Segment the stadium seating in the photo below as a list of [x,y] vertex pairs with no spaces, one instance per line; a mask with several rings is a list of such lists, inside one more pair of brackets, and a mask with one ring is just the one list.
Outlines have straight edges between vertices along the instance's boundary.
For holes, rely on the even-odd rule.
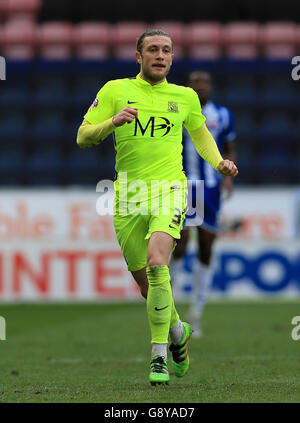
[[260,38],[264,56],[270,59],[289,59],[295,55],[296,49],[296,27],[295,23],[291,22],[269,22],[264,25],[261,29],[261,33]]
[[65,163],[64,170],[66,180],[69,185],[76,184],[92,184],[96,185],[98,181],[103,178],[112,177],[113,175],[113,171],[111,168],[109,174],[107,172],[107,160],[101,160],[101,153],[99,150],[91,149],[85,149],[81,150],[77,149],[69,156]]
[[161,29],[171,35],[174,45],[174,60],[181,59],[186,56],[184,51],[185,45],[185,26],[182,22],[174,21],[157,21],[150,26],[156,29]]
[[0,20],[4,20],[2,19],[6,18],[8,11],[8,6],[6,1],[0,1]]
[[238,76],[234,73],[229,76],[227,84],[228,88],[226,94],[226,100],[229,106],[233,107],[244,106],[244,107],[256,105],[258,100],[258,92],[257,85],[255,79],[251,74],[247,73],[246,75],[238,74]]
[[[189,58],[193,60],[213,60],[226,57],[230,60],[254,60],[261,57],[269,59],[289,59],[296,54],[300,45],[300,26],[293,22],[272,22],[261,24],[254,22],[231,22],[227,24],[205,21],[193,21],[187,24],[176,21],[157,21],[150,24],[142,21],[126,21],[110,24],[106,22],[88,21],[74,25],[66,21],[53,21],[36,24],[34,20],[26,18],[24,14],[16,14],[4,23],[0,44],[9,57],[31,58],[37,54],[46,59],[68,59],[75,56],[80,59],[105,60],[113,57],[119,60],[135,61],[136,42],[140,35],[148,28],[161,28],[172,35],[175,48],[175,59]],[[36,45],[39,49],[31,49]],[[2,9],[2,15],[7,9]]]
[[292,157],[284,148],[280,151],[275,151],[274,153],[271,149],[267,155],[263,155],[259,158],[258,163],[257,170],[258,176],[261,181],[266,184],[286,184],[290,182],[292,177],[291,170],[288,165]]
[[[175,47],[175,57],[178,61],[168,76],[170,82],[185,84],[188,73],[197,68],[206,69],[213,72],[215,101],[219,104],[228,106],[233,112],[236,124],[238,159],[240,173],[237,183],[294,183],[300,180],[298,169],[300,149],[300,129],[298,111],[300,104],[299,81],[292,81],[290,60],[300,49],[300,25],[292,22],[269,22],[265,23],[233,21],[228,23],[195,21],[188,23],[173,21],[155,21],[150,24],[140,21],[124,21],[109,24],[103,21],[86,21],[75,24],[60,20],[36,24],[36,14],[40,1],[19,1],[0,2],[0,19],[4,20],[0,28],[0,54],[9,60],[9,78],[1,84],[0,107],[0,168],[1,184],[96,184],[98,179],[114,177],[114,151],[112,139],[103,142],[99,149],[80,150],[76,144],[76,133],[84,115],[99,90],[107,80],[134,75],[138,72],[135,57],[137,39],[146,28],[160,28],[171,34]],[[62,6],[62,10],[70,9],[70,1]],[[53,7],[50,0],[48,6]]]
[[44,59],[51,60],[69,60],[72,56],[73,30],[72,24],[65,22],[47,22],[40,25],[37,32],[37,36],[39,48],[39,52],[40,56]]
[[260,102],[262,106],[267,107],[275,108],[276,107],[287,107],[291,108],[295,105],[296,95],[296,91],[292,84],[292,81],[289,74],[285,75],[280,74],[276,76],[275,72],[273,75],[267,75],[261,87],[260,98]]
[[28,87],[19,86],[14,84],[6,84],[1,88],[0,103],[0,110],[1,116],[6,110],[11,109],[15,110],[18,109],[25,109],[28,105],[28,99],[31,98],[31,92]]
[[256,59],[259,53],[259,25],[255,22],[232,22],[224,27],[224,41],[225,51],[228,58],[235,59]]
[[0,136],[0,141],[1,149],[4,145],[11,144],[15,145],[26,141],[28,134],[28,129],[29,129],[27,120],[23,112],[7,112],[1,114],[0,119],[0,129],[1,127]]
[[6,59],[21,60],[29,60],[34,58],[35,50],[36,31],[36,27],[33,22],[21,19],[8,20],[3,26],[2,31],[2,47],[3,55]]
[[239,174],[237,182],[239,184],[247,184],[250,180],[252,184],[258,182],[257,173],[257,151],[255,143],[253,139],[249,139],[247,143],[237,131],[238,137],[236,144],[237,154],[237,165],[239,170]]
[[136,44],[139,37],[147,28],[147,24],[143,22],[121,22],[114,25],[112,32],[112,39],[113,53],[115,58],[119,60],[128,60],[132,61],[135,56],[136,48]]
[[29,132],[30,136],[30,140],[35,144],[44,144],[53,142],[62,144],[65,140],[65,130],[66,130],[64,117],[59,112],[55,112],[49,113],[44,112],[40,114],[32,126]]
[[5,145],[1,144],[0,167],[0,185],[2,186],[20,185],[24,182],[23,177],[25,168],[24,164],[25,162],[24,157],[24,152],[23,145],[19,143],[9,143]]
[[6,12],[8,17],[13,16],[11,17],[17,18],[21,17],[22,18],[32,22],[36,20],[37,16],[42,4],[42,0],[6,0],[2,3],[7,3],[6,8],[7,6]]
[[78,58],[83,59],[92,59],[103,60],[109,58],[109,48],[110,42],[111,28],[109,24],[105,22],[83,22],[74,27],[73,39],[75,47],[75,53]]
[[59,144],[57,143],[55,144],[40,144],[36,146],[34,152],[26,161],[26,168],[25,172],[26,182],[31,185],[47,185],[51,184],[53,185],[61,183],[61,178],[63,166],[63,159]]
[[252,148],[254,148],[256,144],[257,136],[257,128],[258,126],[254,114],[249,112],[242,109],[242,111],[234,112],[235,128],[238,140],[238,144],[240,143],[251,144]]
[[72,94],[72,98],[71,103],[72,103],[72,107],[76,109],[76,108],[81,110],[81,116],[83,110],[87,109],[92,103],[101,87],[106,81],[101,79],[101,75],[97,75],[91,76],[93,75],[88,75],[84,78],[80,78],[76,83]]
[[69,106],[69,96],[64,79],[62,78],[48,78],[43,81],[39,85],[37,90],[32,97],[33,106],[41,110],[52,108],[63,108]]
[[286,147],[289,138],[290,140],[294,135],[294,128],[293,121],[287,113],[282,112],[273,112],[266,113],[259,128],[258,133],[259,138],[265,142],[271,141],[274,149],[274,141],[278,139],[281,144],[283,139]]
[[221,43],[223,34],[222,27],[221,23],[213,22],[200,22],[193,22],[187,25],[185,35],[185,42],[189,57],[193,59],[207,59],[205,60],[219,59],[222,55]]

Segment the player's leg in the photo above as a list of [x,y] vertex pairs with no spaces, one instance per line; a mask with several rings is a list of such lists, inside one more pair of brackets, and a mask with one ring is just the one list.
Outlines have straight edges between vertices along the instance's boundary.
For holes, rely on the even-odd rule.
[[213,270],[211,265],[213,248],[214,243],[217,236],[215,232],[212,232],[198,226],[198,258],[195,263],[193,268],[195,292],[191,309],[189,314],[192,325],[195,332],[193,337],[200,337],[202,334],[201,319],[204,307],[209,296],[213,274]]
[[146,272],[148,281],[147,310],[148,317],[151,334],[152,352],[151,369],[149,377],[151,384],[169,382],[169,375],[167,367],[167,347],[172,308],[172,294],[169,270],[168,266],[174,243],[173,239],[169,234],[162,232],[153,232],[150,236],[148,247]]
[[145,299],[147,299],[148,287],[148,281],[146,273],[146,267],[136,271],[131,272],[134,279],[140,288],[141,294]]
[[172,293],[169,270],[168,266],[174,243],[172,236],[163,232],[155,232],[151,234],[149,241],[147,260],[147,267],[146,271],[147,275],[148,283],[147,309],[151,333],[151,338],[154,352],[160,353],[166,358],[167,354],[167,345],[171,318],[172,304]]
[[[187,352],[187,347],[192,330],[190,325],[181,322],[175,308],[170,281],[170,276],[168,266],[173,248],[174,240],[169,234],[161,232],[153,232],[150,238],[148,249],[147,271],[147,277],[149,282],[147,302],[147,309],[151,333],[152,349],[152,356],[150,378],[151,383],[157,383],[168,382],[169,378],[167,367],[167,346],[169,330],[172,341],[170,348],[173,358],[172,363],[176,376],[182,376],[187,372],[189,365],[189,358]],[[176,362],[174,360],[175,356]]]
[[[171,312],[170,327],[169,334],[171,338],[172,341],[175,342],[181,338],[182,334],[182,330],[180,329],[179,320],[179,316],[176,310],[173,298],[172,296],[172,307]],[[147,299],[148,287],[148,280],[146,272],[146,267],[137,271],[131,272],[135,280],[139,286],[141,293],[142,296],[146,299]]]
[[[170,327],[170,335],[172,342],[170,346],[172,353],[172,365],[176,376],[183,376],[187,371],[189,367],[189,357],[187,353],[187,347],[192,330],[189,324],[181,322],[175,308],[171,288],[169,268],[170,257],[175,245],[174,240],[179,240],[185,215],[186,203],[186,190],[178,191],[172,190],[170,194],[170,200],[168,212],[162,214],[152,215],[150,220],[149,229],[146,239],[150,239],[148,247],[147,274],[149,283],[147,305],[149,323],[151,328],[152,340],[153,352],[160,354],[167,354],[166,350],[168,338],[168,330]],[[173,313],[168,310],[173,307]],[[158,306],[155,304],[158,300]]]

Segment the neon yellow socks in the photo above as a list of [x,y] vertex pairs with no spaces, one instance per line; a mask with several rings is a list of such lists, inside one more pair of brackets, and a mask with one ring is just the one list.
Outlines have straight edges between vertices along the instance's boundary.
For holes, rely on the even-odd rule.
[[146,270],[148,281],[147,311],[151,334],[151,342],[159,344],[168,344],[168,339],[173,304],[172,291],[170,281],[169,269],[167,265],[148,266]]

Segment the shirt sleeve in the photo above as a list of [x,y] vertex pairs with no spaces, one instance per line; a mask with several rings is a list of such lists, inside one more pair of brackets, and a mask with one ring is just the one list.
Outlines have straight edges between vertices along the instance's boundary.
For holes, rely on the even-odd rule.
[[198,96],[194,90],[190,88],[186,88],[189,90],[189,111],[184,122],[185,127],[187,128],[188,132],[193,131],[201,127],[203,123],[204,123],[206,119],[204,115],[203,116],[202,111],[200,103]]
[[89,123],[94,124],[98,124],[112,117],[115,113],[114,90],[114,84],[110,81],[104,85],[97,94],[96,98],[85,115],[84,117]]
[[217,145],[206,125],[202,125],[201,127],[195,130],[190,132],[190,135],[196,149],[201,157],[206,161],[216,170],[219,164],[223,159],[220,153]]

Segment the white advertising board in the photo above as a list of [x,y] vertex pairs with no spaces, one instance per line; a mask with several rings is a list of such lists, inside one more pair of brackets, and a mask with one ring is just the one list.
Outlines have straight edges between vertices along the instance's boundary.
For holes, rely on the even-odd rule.
[[[0,301],[49,300],[65,300],[132,299],[140,298],[139,291],[131,275],[128,271],[115,235],[112,216],[100,216],[96,209],[99,193],[81,189],[74,190],[12,191],[2,191],[0,197]],[[224,203],[222,218],[222,228],[228,228],[234,222],[239,221],[238,229],[222,233],[216,245],[216,269],[213,291],[216,295],[224,295],[230,297],[244,297],[274,294],[297,295],[299,286],[299,261],[300,247],[295,239],[297,231],[294,190],[246,190],[237,190],[232,199]],[[183,265],[183,274],[191,280],[190,272],[196,251],[192,240]],[[191,288],[185,283],[179,288],[179,294],[184,297]]]

